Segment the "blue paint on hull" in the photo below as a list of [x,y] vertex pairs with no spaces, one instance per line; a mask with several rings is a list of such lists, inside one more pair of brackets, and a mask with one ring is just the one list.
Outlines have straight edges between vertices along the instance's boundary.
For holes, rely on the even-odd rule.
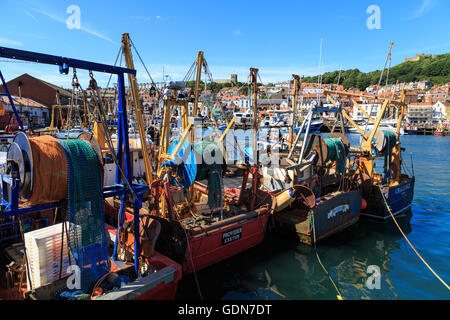
[[[399,184],[399,185],[388,188],[383,188],[387,202],[394,216],[398,215],[411,207],[411,205],[414,193],[414,185],[416,179],[412,178]],[[382,210],[378,209],[378,210],[369,207],[361,212],[361,215],[385,220],[391,218],[391,216],[385,205]]]

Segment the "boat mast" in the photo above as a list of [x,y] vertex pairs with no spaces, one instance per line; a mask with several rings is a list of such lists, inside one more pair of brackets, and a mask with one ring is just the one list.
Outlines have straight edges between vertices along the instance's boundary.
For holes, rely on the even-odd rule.
[[[153,182],[153,176],[152,167],[150,162],[149,155],[147,148],[146,133],[144,127],[141,102],[140,102],[138,89],[137,84],[136,76],[130,73],[128,75],[133,101],[135,106],[136,120],[139,132],[142,153],[144,161],[145,171],[148,186]],[[124,33],[122,36],[122,49],[126,63],[127,68],[134,69],[134,65],[132,55],[130,44],[130,38],[128,33]]]
[[299,76],[294,74],[291,76],[294,78],[293,91],[292,109],[291,122],[289,137],[289,151],[292,147],[292,145],[294,133],[295,119],[297,111],[297,95],[301,85],[301,80]]
[[[194,104],[192,114],[193,118],[198,116],[198,104],[200,87],[201,77],[201,73],[204,59],[203,55],[203,51],[199,51],[198,54],[196,61],[196,78],[194,96]],[[194,142],[195,137],[195,133],[194,126],[192,126],[191,131],[191,142]]]
[[250,82],[252,86],[253,102],[253,156],[252,179],[252,188],[253,196],[251,200],[250,209],[254,210],[256,203],[256,192],[259,187],[259,170],[258,151],[257,146],[258,118],[257,95],[257,86],[258,68],[250,68]]
[[257,110],[258,112],[257,103],[257,79],[258,71],[260,71],[256,68],[250,68],[250,79],[252,87],[253,103],[253,159],[254,165],[258,165],[257,148],[257,135],[258,119],[258,115]]

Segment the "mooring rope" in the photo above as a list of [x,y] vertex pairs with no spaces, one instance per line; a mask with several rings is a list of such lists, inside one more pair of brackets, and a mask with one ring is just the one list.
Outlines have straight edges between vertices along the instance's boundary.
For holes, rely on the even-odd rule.
[[411,243],[399,225],[392,212],[388,204],[381,188],[381,186],[377,186],[380,188],[380,192],[383,198],[386,207],[392,218],[399,230],[410,246],[421,260],[438,279],[438,280],[446,286],[446,288],[450,290],[450,288],[448,284],[439,276],[423,258]]
[[190,243],[189,238],[186,231],[184,227],[182,225],[182,228],[186,237],[187,244],[187,248],[189,251],[190,260],[192,267],[195,280],[197,287],[198,293],[200,297],[200,298],[203,302],[203,297],[198,279],[196,269],[193,261],[191,244]]
[[313,242],[315,253],[319,263],[326,274],[329,278],[335,289],[336,289],[337,295],[338,300],[344,300],[341,293],[336,284],[327,270],[323,264],[318,254],[316,246],[316,236],[315,231],[314,214],[312,211],[310,214],[310,217],[312,217],[312,222],[310,218],[310,224],[312,225],[313,235]]

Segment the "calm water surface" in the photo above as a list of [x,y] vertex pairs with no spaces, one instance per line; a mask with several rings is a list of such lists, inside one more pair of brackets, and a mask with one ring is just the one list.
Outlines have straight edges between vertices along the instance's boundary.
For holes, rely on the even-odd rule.
[[[383,223],[371,220],[361,219],[355,226],[318,244],[318,252],[324,264],[335,281],[345,299],[450,299],[450,293],[428,269],[415,254],[400,233],[393,222]],[[336,291],[320,266],[312,248],[272,234],[267,236],[263,244],[197,273],[198,280],[204,299],[336,299]],[[418,136],[402,136],[402,146],[407,149],[403,154],[404,165],[411,171],[410,155],[412,151],[416,183],[412,209],[405,215],[397,219],[409,239],[424,258],[446,282],[450,282],[450,137]],[[180,283],[177,298],[182,299],[200,299],[194,276],[185,276]],[[379,266],[381,273],[380,289],[369,289],[366,285],[366,281],[370,275],[366,269],[371,265]],[[352,143],[358,141],[358,136],[351,136]]]

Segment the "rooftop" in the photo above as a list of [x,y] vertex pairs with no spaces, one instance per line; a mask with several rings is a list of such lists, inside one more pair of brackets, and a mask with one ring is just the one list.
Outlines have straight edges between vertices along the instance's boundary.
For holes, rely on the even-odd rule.
[[[12,96],[14,103],[16,107],[19,106],[35,107],[42,108],[46,108],[44,105],[37,102],[31,99],[22,97],[23,98],[16,96]],[[0,104],[6,105],[10,105],[10,101],[9,101],[8,97],[4,96],[0,96]]]

